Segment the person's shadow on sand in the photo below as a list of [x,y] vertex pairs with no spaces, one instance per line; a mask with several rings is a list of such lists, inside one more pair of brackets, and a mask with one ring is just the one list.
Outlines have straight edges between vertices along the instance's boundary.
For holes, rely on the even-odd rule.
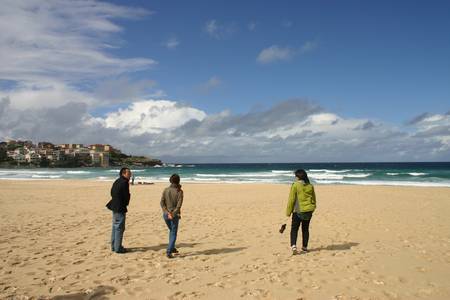
[[324,246],[316,248],[309,249],[309,252],[321,251],[325,250],[332,251],[336,251],[349,250],[353,247],[355,247],[359,245],[359,243],[352,242],[348,242],[346,243],[329,245],[325,247]]
[[[156,251],[160,251],[167,248],[167,244],[159,244],[159,245],[144,247],[127,247],[127,252],[139,252]],[[192,248],[200,243],[177,243],[177,248]]]
[[109,299],[109,295],[114,293],[116,292],[116,288],[109,286],[98,286],[93,290],[87,293],[76,293],[63,295],[59,295],[52,298],[50,299],[55,300],[107,300]]
[[203,250],[189,253],[179,255],[181,256],[179,257],[197,256],[202,255],[211,255],[224,254],[236,252],[246,249],[246,247],[237,247],[233,248],[219,248]]

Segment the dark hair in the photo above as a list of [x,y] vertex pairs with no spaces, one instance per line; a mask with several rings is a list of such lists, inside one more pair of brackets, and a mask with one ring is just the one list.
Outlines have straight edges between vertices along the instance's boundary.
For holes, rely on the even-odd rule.
[[122,176],[125,172],[127,170],[131,170],[127,167],[123,167],[120,169],[120,173],[119,176]]
[[295,174],[295,175],[299,180],[303,180],[306,184],[310,184],[310,181],[307,174],[305,170],[301,169],[297,169],[299,170],[296,170],[294,174]]
[[180,180],[180,176],[177,174],[172,174],[169,180],[171,184],[173,184],[177,185],[177,186],[179,190],[181,189]]

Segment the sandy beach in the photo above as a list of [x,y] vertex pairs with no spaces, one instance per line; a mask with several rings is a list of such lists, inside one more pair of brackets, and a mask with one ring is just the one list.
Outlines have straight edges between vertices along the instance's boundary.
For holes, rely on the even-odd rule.
[[124,245],[132,251],[123,255],[110,252],[111,213],[105,208],[112,182],[86,181],[2,181],[0,183],[0,257],[0,299],[198,299],[366,299],[450,299],[450,188],[436,188],[364,186],[316,186],[318,206],[311,223],[310,253],[293,256],[289,248],[289,220],[287,229],[282,235],[277,230],[288,219],[283,216],[290,185],[250,184],[184,184],[185,197],[177,244],[180,254],[176,259],[168,260],[165,255],[168,232],[162,219],[159,203],[164,184],[131,186],[132,197],[127,218]]

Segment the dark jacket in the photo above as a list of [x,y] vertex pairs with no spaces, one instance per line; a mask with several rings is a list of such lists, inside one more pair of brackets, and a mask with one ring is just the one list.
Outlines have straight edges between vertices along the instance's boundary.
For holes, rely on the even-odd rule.
[[168,213],[169,212],[176,216],[180,217],[181,215],[181,208],[183,201],[183,192],[180,187],[174,184],[172,184],[163,191],[160,204],[162,209],[164,213]]
[[107,203],[106,207],[114,212],[125,213],[127,212],[127,207],[129,203],[130,198],[129,185],[129,180],[122,176],[116,180],[113,184],[111,190],[111,195],[112,199]]

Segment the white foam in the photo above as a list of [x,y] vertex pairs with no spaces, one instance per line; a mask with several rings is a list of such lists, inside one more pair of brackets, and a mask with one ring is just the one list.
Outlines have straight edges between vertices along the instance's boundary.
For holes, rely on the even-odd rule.
[[334,174],[328,174],[324,173],[318,174],[313,174],[311,173],[307,176],[313,179],[329,179],[340,180],[344,179],[344,175]]
[[386,173],[387,175],[392,176],[396,176],[400,174],[401,173]]
[[92,172],[88,171],[68,171],[65,173],[70,174],[89,174]]
[[35,178],[41,178],[54,179],[61,178],[61,175],[37,175],[35,174],[30,177]]
[[416,172],[407,173],[410,175],[413,176],[423,176],[428,174],[426,173]]
[[363,180],[359,181],[354,181],[332,180],[317,180],[316,183],[321,184],[345,184],[356,185],[385,186],[404,186],[427,187],[450,187],[450,181],[444,182],[424,182],[402,181],[380,181],[382,180],[366,181]]
[[[346,169],[347,170],[337,170],[321,169],[310,169],[309,172],[317,172],[334,173],[344,173],[352,171],[352,170]],[[355,170],[353,170],[353,171],[357,171]]]
[[364,178],[368,177],[372,175],[372,173],[357,173],[353,174],[345,174],[344,177],[353,178]]
[[270,172],[277,174],[292,174],[295,172],[290,170],[289,171],[285,170],[284,170],[273,170]]

